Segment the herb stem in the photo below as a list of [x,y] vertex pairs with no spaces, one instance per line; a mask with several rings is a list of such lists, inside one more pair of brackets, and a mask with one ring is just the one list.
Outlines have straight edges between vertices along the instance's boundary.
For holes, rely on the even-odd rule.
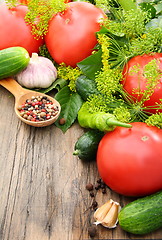
[[134,10],[138,8],[137,7],[135,3],[135,2],[132,1],[134,0],[117,0],[118,2],[126,12],[127,11],[134,9]]

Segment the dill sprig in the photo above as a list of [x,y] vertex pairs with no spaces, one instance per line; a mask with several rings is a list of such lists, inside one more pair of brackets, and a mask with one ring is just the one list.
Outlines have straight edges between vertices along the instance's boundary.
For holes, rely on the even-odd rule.
[[145,25],[149,20],[150,19],[148,13],[148,12],[143,11],[139,8],[135,9],[132,9],[126,12],[123,12],[123,20],[125,20],[121,22],[122,30],[125,35],[128,39],[132,39],[142,35],[145,30]]
[[39,55],[50,59],[53,63],[55,63],[53,58],[51,56],[45,44],[43,46],[42,44],[39,48]]
[[121,106],[118,107],[114,109],[113,114],[116,118],[117,120],[122,122],[129,123],[131,120],[131,114],[127,107],[121,105]]
[[95,0],[95,5],[99,8],[104,9],[102,10],[106,12],[109,8],[109,4],[108,0]]
[[64,2],[64,0],[30,0],[28,4],[28,8],[29,10],[25,18],[26,22],[31,25],[32,29],[32,33],[38,38],[41,37],[47,33],[48,29],[48,24],[51,19],[56,13],[64,11],[66,7],[66,5]]
[[119,84],[122,78],[122,74],[120,70],[116,69],[109,69],[109,68],[102,71],[100,71],[97,75],[95,79],[95,81],[97,84],[97,88],[101,93],[107,95],[105,96],[110,96],[114,94],[120,90],[120,84]]
[[88,98],[86,102],[87,109],[89,113],[100,112],[106,112],[104,113],[108,112],[107,104],[106,100],[103,95],[100,94],[96,95],[98,94],[94,94],[89,97]]
[[147,54],[151,52],[162,52],[162,28],[158,27],[157,28],[147,27],[147,24],[150,20],[150,16],[149,12],[144,11],[139,8],[135,8],[137,9],[126,11],[118,10],[118,14],[117,18],[113,19],[104,19],[104,27],[108,30],[106,34],[110,37],[109,43],[111,43],[109,47],[109,51],[110,57],[109,61],[113,67],[118,67],[116,66],[122,67],[128,60],[134,56],[141,55],[145,53]]
[[9,9],[10,8],[15,7],[17,5],[18,1],[19,0],[5,0],[5,2]]
[[141,55],[145,53],[147,54],[151,52],[161,52],[162,40],[162,28],[148,28],[142,35],[137,38],[131,40],[131,41],[129,44],[129,55],[134,56]]
[[150,19],[148,12],[146,12],[142,10],[139,8],[135,9],[132,9],[128,11],[120,10],[118,12],[118,17],[114,20],[115,19],[109,20],[111,19],[105,19],[104,22],[104,26],[112,33],[116,35],[122,36],[124,35],[129,39],[137,37],[144,33],[146,29],[146,24]]
[[105,34],[98,34],[98,41],[101,47],[102,53],[101,59],[103,66],[101,70],[97,74],[96,72],[95,83],[96,81],[98,91],[100,91],[103,95],[110,96],[119,91],[119,83],[122,79],[122,75],[121,70],[115,69],[111,69],[111,66],[109,62],[110,55],[109,54],[110,38]]
[[153,114],[150,116],[148,118],[145,122],[150,126],[155,126],[162,129],[162,113],[155,113],[157,114]]
[[58,78],[61,78],[69,81],[68,87],[69,87],[72,92],[76,92],[76,81],[78,77],[83,73],[81,71],[78,67],[74,68],[70,67],[72,66],[65,66],[64,64],[60,64],[58,68],[57,67],[58,74]]
[[[142,105],[145,101],[149,100],[152,95],[160,82],[160,80],[162,76],[162,74],[159,68],[159,63],[158,59],[154,59],[152,60],[146,64],[143,70],[143,75],[146,81],[146,89],[141,89],[140,87],[140,83],[139,86],[137,88],[133,89],[132,93],[135,94],[137,94],[139,97],[140,95],[142,96],[140,99],[140,104]],[[137,64],[133,66],[129,73],[132,75],[136,74],[137,79],[139,75],[141,78],[141,69],[139,65],[140,64]]]
[[[95,80],[94,80],[97,84],[97,89],[100,94],[91,96],[88,100],[88,107],[92,113],[98,111],[113,113],[117,118],[119,120],[127,122],[138,121],[144,121],[148,118],[150,114],[148,111],[150,109],[160,109],[162,104],[157,104],[154,106],[145,106],[145,101],[149,100],[149,99],[153,93],[157,86],[161,77],[161,73],[158,68],[158,63],[155,59],[151,61],[145,66],[143,74],[147,81],[146,88],[145,90],[137,89],[139,88],[133,90],[135,94],[142,95],[141,100],[137,101],[134,97],[130,95],[122,88],[121,81],[123,78],[122,72],[122,68],[116,67],[112,69],[111,58],[111,46],[113,50],[112,39],[105,34],[105,33],[98,34],[98,41],[100,45],[102,51],[101,60],[103,65],[102,69],[98,72],[96,74]],[[140,65],[139,67],[137,63],[132,69],[132,74],[138,74],[140,70]]]

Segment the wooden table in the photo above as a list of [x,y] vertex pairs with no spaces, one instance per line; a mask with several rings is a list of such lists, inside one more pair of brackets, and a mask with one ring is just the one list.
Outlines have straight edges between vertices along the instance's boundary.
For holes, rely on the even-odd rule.
[[[55,125],[43,128],[37,128],[31,127],[21,122],[16,116],[14,112],[14,97],[4,88],[0,86],[0,107],[1,111],[0,122],[0,195],[1,199],[0,206],[0,240],[83,240],[90,239],[88,232],[88,228],[91,224],[93,211],[90,207],[93,199],[89,196],[89,192],[85,188],[86,184],[90,182],[95,184],[99,177],[98,174],[95,161],[90,163],[84,163],[72,154],[76,140],[82,135],[83,131],[76,122],[64,135]],[[115,229],[111,230],[105,228],[100,225],[97,228],[97,236],[93,239],[162,239],[162,229],[148,235],[142,236],[136,236],[128,234],[121,229],[119,225]],[[103,194],[99,190],[96,195],[96,200],[100,206],[110,198],[121,203],[122,206],[129,202],[130,199],[119,195],[107,189],[107,194]]]

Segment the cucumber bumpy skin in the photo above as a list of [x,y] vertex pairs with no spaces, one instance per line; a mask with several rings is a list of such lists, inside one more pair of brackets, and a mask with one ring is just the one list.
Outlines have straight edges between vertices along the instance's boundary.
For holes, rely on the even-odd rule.
[[161,191],[154,194],[147,196],[143,198],[140,198],[126,205],[120,212],[118,216],[119,224],[122,229],[130,233],[135,234],[139,234],[144,235],[142,234],[147,234],[156,230],[161,227],[162,227],[162,191]]

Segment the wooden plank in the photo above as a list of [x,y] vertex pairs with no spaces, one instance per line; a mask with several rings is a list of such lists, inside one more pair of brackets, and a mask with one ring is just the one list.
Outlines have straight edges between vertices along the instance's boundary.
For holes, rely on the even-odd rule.
[[[57,128],[53,125],[45,128],[35,128],[21,123],[14,113],[14,97],[4,88],[0,87],[0,104],[1,108],[0,127],[0,187],[1,204],[0,205],[0,240],[82,240],[90,239],[88,235],[88,227],[93,223],[93,212],[90,207],[92,203],[92,199],[85,187],[88,182],[95,184],[98,178],[99,178],[95,162],[87,163],[81,161],[76,157],[72,155],[75,142],[84,131],[76,123],[64,134]],[[121,230],[119,226],[116,229],[110,230],[98,225],[96,239],[139,239],[139,237],[128,234]],[[96,194],[96,200],[100,206],[110,198],[121,203],[122,206],[130,201],[130,199],[119,195],[107,189],[107,194],[103,194],[99,190]],[[140,239],[162,239],[162,229],[148,235],[140,236]]]

